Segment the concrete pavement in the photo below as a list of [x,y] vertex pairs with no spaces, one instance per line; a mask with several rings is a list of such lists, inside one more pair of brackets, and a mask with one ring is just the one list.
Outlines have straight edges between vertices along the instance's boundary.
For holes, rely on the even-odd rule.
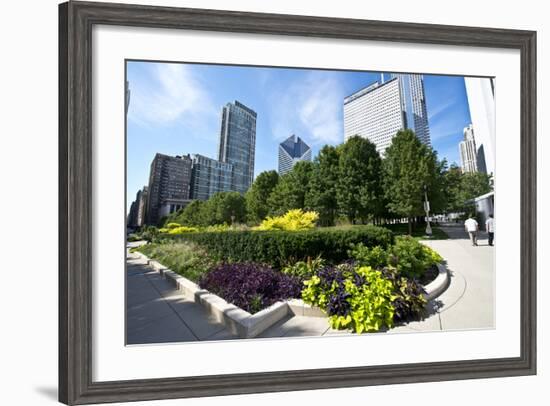
[[486,233],[480,232],[477,246],[473,247],[463,226],[451,224],[439,227],[450,237],[446,240],[426,240],[422,242],[438,252],[446,261],[451,279],[448,289],[429,304],[431,315],[423,321],[409,323],[391,330],[393,332],[473,329],[494,328],[494,318],[495,298],[494,294],[495,276],[495,247],[488,245]]

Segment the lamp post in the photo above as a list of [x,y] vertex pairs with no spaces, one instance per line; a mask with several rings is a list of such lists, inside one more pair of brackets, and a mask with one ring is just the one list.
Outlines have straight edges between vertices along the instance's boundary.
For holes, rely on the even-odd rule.
[[425,232],[428,237],[432,237],[432,229],[430,223],[429,214],[430,210],[430,206],[427,195],[427,188],[425,184],[424,186],[424,209],[426,213],[426,220],[427,224]]

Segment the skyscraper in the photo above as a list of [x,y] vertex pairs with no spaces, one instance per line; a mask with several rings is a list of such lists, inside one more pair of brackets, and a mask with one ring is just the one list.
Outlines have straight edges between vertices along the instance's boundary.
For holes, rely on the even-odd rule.
[[300,137],[296,137],[294,134],[278,145],[278,171],[280,175],[282,175],[290,171],[295,164],[299,161],[311,161],[312,157],[311,149]]
[[218,159],[221,162],[227,163],[232,165],[233,169],[231,190],[245,193],[251,185],[253,180],[254,170],[257,113],[236,100],[234,103],[229,103],[223,107],[222,112]]
[[162,217],[180,209],[186,205],[190,198],[190,187],[191,179],[192,161],[190,156],[175,156],[175,157],[157,153],[152,161],[151,165],[147,197],[147,207],[146,224],[157,224]]
[[491,174],[495,174],[495,144],[496,140],[495,115],[495,83],[493,78],[466,77],[464,78],[468,101],[471,119],[475,133],[479,171]]
[[392,74],[387,82],[382,75],[382,81],[377,81],[345,98],[344,103],[344,134],[345,140],[355,135],[367,138],[376,145],[377,151],[383,154],[397,132],[402,129],[412,129],[423,144],[430,145],[430,138],[423,81],[422,75],[404,74]]
[[473,127],[471,123],[468,127],[465,127],[463,132],[464,136],[464,140],[459,143],[459,147],[461,163],[462,170],[464,173],[469,172],[478,172],[478,165],[476,144],[474,134]]
[[199,154],[194,154],[192,157],[193,163],[191,183],[191,199],[206,200],[218,192],[231,191],[232,176],[233,168],[231,164],[222,162]]

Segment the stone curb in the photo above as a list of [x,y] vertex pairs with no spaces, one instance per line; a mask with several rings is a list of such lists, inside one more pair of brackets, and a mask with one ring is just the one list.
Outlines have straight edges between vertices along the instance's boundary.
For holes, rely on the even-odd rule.
[[255,337],[289,314],[291,310],[287,302],[278,302],[267,308],[253,315],[228,302],[216,295],[204,289],[202,289],[195,283],[169,269],[158,262],[150,259],[143,254],[139,253],[141,258],[147,261],[147,264],[157,271],[164,277],[172,281],[178,290],[183,290],[188,297],[192,297],[195,303],[201,304],[217,321],[223,323],[230,332],[237,335],[242,338],[251,338]]
[[425,297],[427,301],[434,299],[440,295],[446,290],[449,285],[450,280],[446,266],[442,264],[437,264],[437,266],[439,273],[437,277],[430,283],[424,287],[426,292]]

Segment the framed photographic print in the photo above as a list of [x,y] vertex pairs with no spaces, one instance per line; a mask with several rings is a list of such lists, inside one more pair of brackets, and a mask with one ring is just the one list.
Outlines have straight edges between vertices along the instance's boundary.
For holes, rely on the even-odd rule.
[[59,7],[59,124],[60,402],[76,404],[238,394],[536,374],[536,77],[535,32],[528,31],[68,1]]

